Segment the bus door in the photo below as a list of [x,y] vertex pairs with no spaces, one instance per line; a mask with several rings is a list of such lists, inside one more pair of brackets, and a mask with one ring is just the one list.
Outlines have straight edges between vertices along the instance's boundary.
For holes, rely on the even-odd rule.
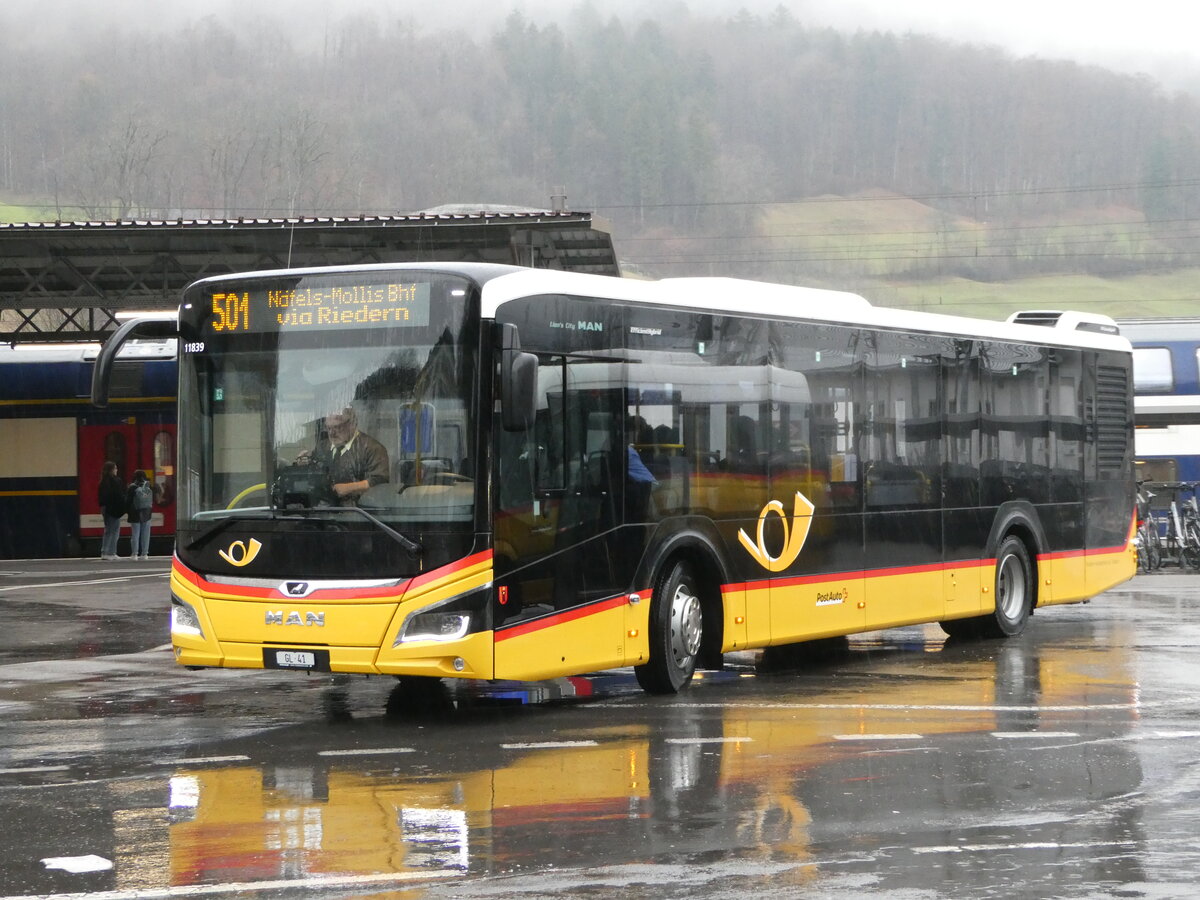
[[135,470],[142,469],[159,488],[151,518],[153,534],[173,534],[175,522],[175,424],[137,423],[134,417],[113,423],[84,425],[78,431],[80,537],[100,537],[103,532],[103,519],[97,497],[97,487],[104,462],[109,461],[116,463],[120,479],[125,485],[131,481]]
[[[862,365],[853,329],[805,324],[777,324],[773,351],[777,366],[772,375],[772,433],[775,437],[769,462],[771,492],[776,514],[765,517],[758,557],[775,557],[769,564],[776,570],[770,584],[772,644],[862,631],[865,624],[865,597],[862,495]],[[751,530],[746,537],[752,541],[757,535]]]
[[497,583],[495,677],[533,679],[621,664],[624,659],[625,603],[613,599],[628,590],[632,566],[620,552],[625,452],[620,364],[550,354],[540,359],[536,426],[524,435],[499,435],[495,544]]
[[866,627],[885,628],[910,622],[935,621],[945,616],[944,598],[941,463],[942,404],[940,396],[942,358],[955,352],[950,338],[884,333],[875,334],[866,358],[866,420],[864,430],[865,469],[863,473],[866,559],[871,570],[866,586]]
[[983,440],[982,435],[981,342],[962,339],[953,341],[952,352],[942,356],[942,402],[945,415],[942,449],[942,475],[943,589],[948,619],[989,610],[983,605],[988,595],[981,594],[981,560],[986,554],[986,542],[995,514],[995,509],[982,506],[980,493]]

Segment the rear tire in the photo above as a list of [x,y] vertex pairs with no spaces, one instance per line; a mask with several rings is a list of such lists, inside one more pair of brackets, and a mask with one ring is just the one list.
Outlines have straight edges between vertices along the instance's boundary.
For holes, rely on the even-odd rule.
[[1032,611],[1034,595],[1033,569],[1025,545],[1017,538],[1010,535],[1003,540],[997,555],[996,576],[994,591],[996,609],[992,614],[943,621],[938,624],[949,637],[958,639],[999,638],[1015,636],[1023,630]]
[[653,594],[649,625],[649,659],[647,663],[634,668],[638,683],[646,692],[654,694],[675,694],[687,685],[694,675],[703,633],[703,610],[693,570],[686,562],[678,561],[659,582]]
[[994,593],[996,608],[991,615],[983,617],[981,621],[983,636],[998,638],[1016,636],[1022,632],[1031,613],[1034,596],[1033,570],[1028,553],[1022,541],[1010,535],[1002,541],[997,557]]

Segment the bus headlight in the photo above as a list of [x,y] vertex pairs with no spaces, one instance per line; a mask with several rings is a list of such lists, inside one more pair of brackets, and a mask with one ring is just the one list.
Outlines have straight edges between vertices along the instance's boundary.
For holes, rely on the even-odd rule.
[[192,606],[173,594],[171,598],[171,633],[175,634],[199,637],[203,638],[204,634],[196,610]]
[[398,637],[396,644],[413,641],[446,641],[460,639],[468,633],[470,622],[470,615],[465,613],[450,613],[433,612],[414,615],[407,620]]
[[458,640],[473,632],[483,630],[487,617],[487,606],[491,593],[490,584],[485,589],[472,591],[414,611],[405,618],[393,643],[393,648],[405,643],[421,641],[434,641],[445,642]]

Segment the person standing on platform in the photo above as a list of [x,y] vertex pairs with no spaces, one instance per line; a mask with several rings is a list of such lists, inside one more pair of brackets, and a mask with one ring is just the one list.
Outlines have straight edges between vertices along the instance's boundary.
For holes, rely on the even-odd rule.
[[103,518],[104,527],[100,556],[101,560],[114,560],[118,558],[117,549],[120,530],[120,519],[126,512],[124,484],[120,480],[116,463],[112,461],[107,461],[103,464],[101,477],[98,486],[98,501]]
[[131,546],[131,558],[144,560],[148,558],[153,503],[156,498],[156,486],[149,481],[144,471],[139,469],[135,473],[133,482],[129,485],[126,495],[127,512],[132,531]]

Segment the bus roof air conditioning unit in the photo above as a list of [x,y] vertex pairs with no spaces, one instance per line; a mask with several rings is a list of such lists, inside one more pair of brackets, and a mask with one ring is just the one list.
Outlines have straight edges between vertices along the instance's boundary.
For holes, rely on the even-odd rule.
[[1013,313],[1006,321],[1010,323],[1031,325],[1116,335],[1120,333],[1119,325],[1110,317],[1100,314],[1069,311],[1039,310],[1027,310]]

